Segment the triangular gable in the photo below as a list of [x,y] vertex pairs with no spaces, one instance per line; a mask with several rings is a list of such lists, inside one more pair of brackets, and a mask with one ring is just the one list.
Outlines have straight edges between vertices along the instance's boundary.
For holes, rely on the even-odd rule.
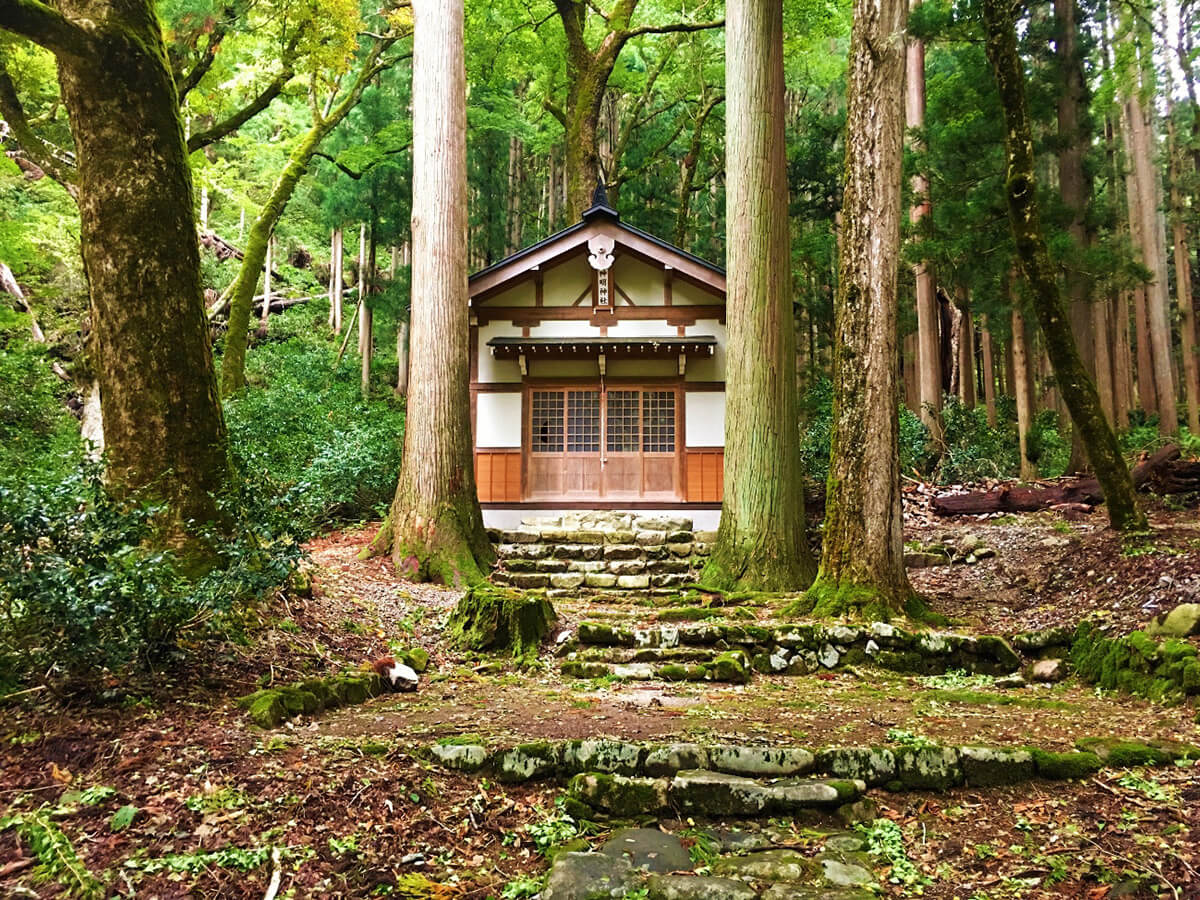
[[469,293],[472,303],[479,303],[565,261],[587,253],[588,240],[601,235],[611,238],[616,245],[616,253],[625,253],[659,269],[671,269],[673,276],[692,284],[723,302],[725,298],[726,278],[723,269],[634,227],[622,223],[615,212],[606,206],[594,206],[583,214],[585,219],[470,276]]

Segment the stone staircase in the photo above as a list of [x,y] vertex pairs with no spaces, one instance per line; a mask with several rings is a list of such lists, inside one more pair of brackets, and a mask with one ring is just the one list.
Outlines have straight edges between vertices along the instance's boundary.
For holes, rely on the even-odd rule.
[[489,532],[495,545],[500,567],[493,577],[496,582],[523,589],[545,589],[549,598],[578,595],[582,592],[670,596],[695,579],[706,558],[716,532],[694,531],[692,520],[684,518],[643,517],[630,513],[597,512],[574,515],[525,518],[517,530]]

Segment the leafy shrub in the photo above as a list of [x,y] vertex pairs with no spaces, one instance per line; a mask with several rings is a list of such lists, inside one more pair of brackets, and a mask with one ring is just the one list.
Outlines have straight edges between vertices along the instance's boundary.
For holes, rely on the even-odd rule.
[[0,668],[20,678],[43,672],[72,678],[105,670],[112,672],[160,663],[175,649],[181,636],[239,603],[263,595],[286,578],[301,553],[293,540],[274,536],[241,495],[221,500],[230,520],[257,525],[239,525],[236,534],[206,535],[217,556],[215,567],[202,574],[193,574],[195,566],[170,551],[152,547],[158,509],[148,505],[114,500],[105,490],[100,463],[83,462],[58,481],[26,480],[23,474],[0,481]]
[[948,483],[1014,476],[1019,469],[1017,437],[1015,425],[1001,422],[994,428],[988,425],[986,410],[980,407],[968,408],[956,397],[947,394],[943,401],[942,415],[945,452],[938,468],[938,481]]
[[249,355],[247,376],[252,388],[225,402],[233,458],[239,469],[258,478],[263,499],[269,495],[278,515],[288,518],[292,532],[303,535],[327,523],[370,516],[391,499],[401,459],[404,420],[403,403],[390,395],[365,401],[361,398],[356,360],[344,359],[335,371],[336,345],[325,337],[324,316],[317,307],[272,318],[272,341],[257,345]]
[[[801,454],[803,471],[806,478],[824,481],[828,476],[832,429],[833,384],[829,379],[823,377],[814,381],[801,400],[803,428],[801,436]],[[901,471],[924,470],[928,451],[928,431],[918,417],[905,407],[900,410],[899,434]]]

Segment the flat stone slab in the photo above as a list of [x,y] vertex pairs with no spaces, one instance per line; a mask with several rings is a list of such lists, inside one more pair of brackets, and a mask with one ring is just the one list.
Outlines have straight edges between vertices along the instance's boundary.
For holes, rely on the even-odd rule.
[[814,753],[802,748],[737,746],[731,745],[718,745],[708,749],[710,765],[715,770],[732,774],[762,777],[798,775],[811,771],[815,763]]
[[545,887],[540,895],[543,900],[615,900],[628,894],[640,882],[640,877],[626,859],[598,853],[571,852],[559,856],[550,870]]
[[613,740],[582,740],[567,743],[563,749],[562,762],[564,769],[569,772],[598,772],[631,775],[638,773],[644,751],[641,745]]
[[677,837],[655,829],[641,828],[627,828],[616,831],[600,850],[602,854],[626,859],[634,868],[643,869],[651,873],[667,874],[673,872],[690,870],[693,865],[689,852]]
[[765,812],[785,814],[804,810],[839,806],[857,800],[865,788],[864,782],[832,779],[793,779],[764,784],[749,778],[718,772],[693,770],[680,772],[670,781],[669,792],[670,803],[682,812],[714,816],[755,816]]
[[791,849],[775,849],[754,852],[738,857],[728,857],[715,861],[712,867],[714,874],[774,883],[781,882],[805,882],[812,881],[819,877],[820,867],[816,861]]
[[673,775],[681,770],[702,769],[709,768],[708,752],[698,744],[686,743],[677,743],[652,748],[648,751],[643,764],[645,774],[653,776]]
[[959,748],[959,759],[965,783],[973,787],[985,787],[1015,784],[1032,779],[1035,773],[1033,757],[1029,752],[1021,750],[1005,750],[986,747],[965,746]]
[[485,747],[478,745],[467,745],[455,744],[443,745],[435,744],[430,748],[433,756],[444,767],[455,770],[467,772],[475,772],[482,768],[488,759],[488,753]]
[[649,900],[756,900],[759,894],[743,882],[734,879],[708,876],[668,875],[655,875],[648,880],[647,887]]

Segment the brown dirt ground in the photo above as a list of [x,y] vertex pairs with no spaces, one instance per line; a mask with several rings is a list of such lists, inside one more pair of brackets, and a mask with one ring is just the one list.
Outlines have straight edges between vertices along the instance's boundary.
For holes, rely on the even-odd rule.
[[[385,561],[356,559],[371,531],[335,533],[310,543],[315,589],[313,598],[283,597],[245,622],[244,643],[196,643],[184,669],[133,684],[107,685],[105,702],[53,699],[34,693],[0,710],[0,816],[59,800],[65,790],[105,784],[118,792],[97,807],[63,811],[56,820],[93,873],[108,872],[114,897],[262,897],[271,874],[270,863],[245,872],[196,859],[196,853],[230,848],[283,847],[281,896],[364,897],[414,872],[450,886],[444,896],[498,897],[504,883],[543,868],[522,829],[552,806],[556,785],[505,788],[440,772],[414,753],[437,737],[475,732],[497,745],[522,739],[597,736],[755,741],[819,746],[883,742],[893,727],[941,740],[1063,748],[1088,733],[1200,740],[1192,709],[1105,695],[1077,683],[999,692],[982,680],[953,676],[925,679],[863,671],[802,678],[756,678],[749,687],[564,681],[553,659],[533,671],[495,670],[438,644],[440,622],[457,598],[455,592],[398,582]],[[1010,790],[961,790],[942,795],[872,793],[884,814],[901,824],[908,854],[933,881],[924,891],[929,897],[1107,897],[1110,883],[1140,876],[1160,885],[1142,896],[1200,897],[1200,768],[1151,772],[1160,789],[1111,773],[1076,785],[1037,783]],[[1095,522],[1068,522],[1050,512],[1007,521],[911,522],[907,538],[926,541],[975,533],[999,551],[994,561],[913,572],[913,582],[950,619],[999,633],[1066,623],[1100,612],[1124,630],[1200,592],[1200,530],[1194,514],[1159,509],[1153,514],[1154,536],[1130,553]],[[264,734],[231,703],[264,676],[285,681],[361,662],[387,651],[388,641],[426,647],[432,654],[431,672],[416,695],[393,695]],[[10,831],[0,835],[0,894],[56,897],[54,885],[33,884],[30,850]],[[656,611],[645,606],[577,601],[557,603],[565,628],[596,614],[651,621]],[[113,833],[108,819],[124,803],[139,809],[131,828]],[[190,855],[193,870],[148,872],[153,862]],[[748,608],[761,621],[774,617],[778,602]],[[892,896],[911,896],[913,890],[891,885]]]

